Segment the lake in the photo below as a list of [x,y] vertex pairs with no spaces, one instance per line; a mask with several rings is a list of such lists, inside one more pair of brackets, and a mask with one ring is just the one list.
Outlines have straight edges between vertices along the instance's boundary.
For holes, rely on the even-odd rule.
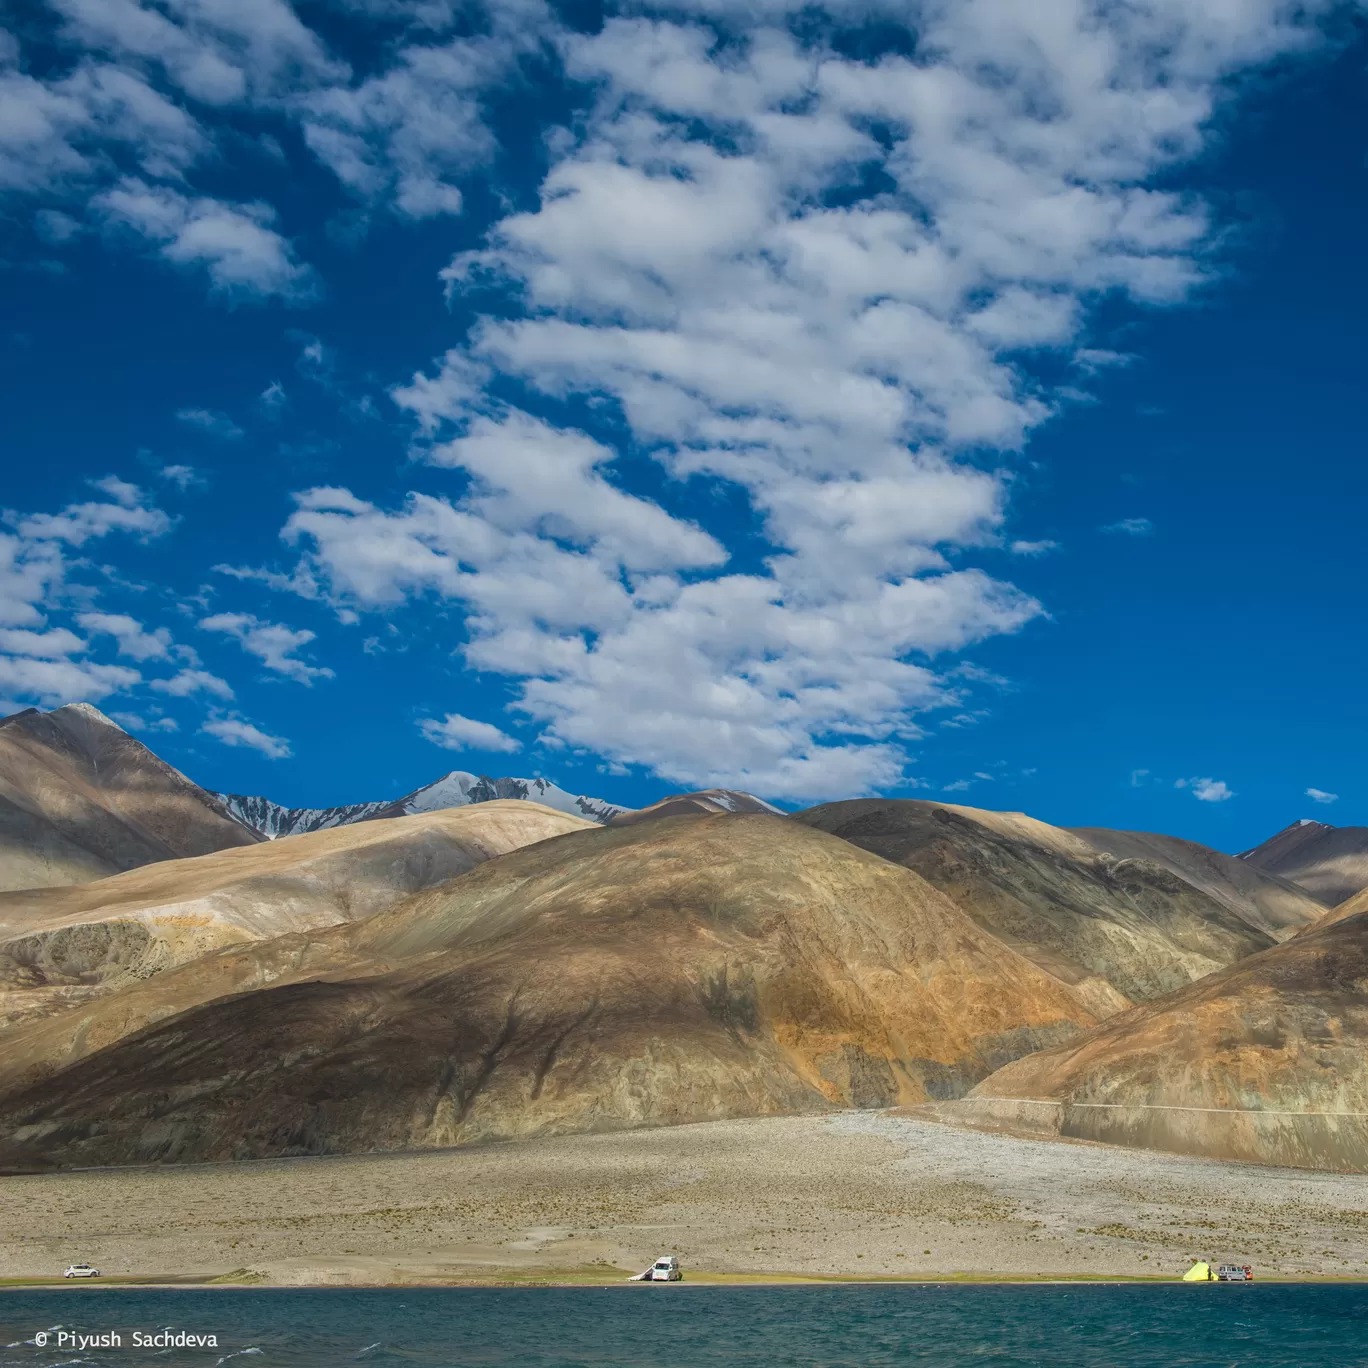
[[921,1368],[1176,1368],[1365,1368],[1368,1364],[1368,1285],[1174,1285],[871,1285],[747,1287],[668,1285],[571,1289],[267,1289],[159,1290],[99,1288],[0,1291],[0,1368],[114,1368],[231,1362],[233,1368],[334,1368],[343,1364],[408,1365],[414,1368],[585,1368],[598,1364],[638,1368],[842,1368],[846,1365],[917,1365]]

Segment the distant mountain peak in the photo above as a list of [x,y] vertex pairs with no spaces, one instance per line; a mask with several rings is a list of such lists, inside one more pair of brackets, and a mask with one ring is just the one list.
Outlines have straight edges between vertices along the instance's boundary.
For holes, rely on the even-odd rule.
[[544,778],[496,778],[460,771],[452,771],[398,799],[372,801],[326,808],[291,808],[263,797],[222,793],[215,795],[237,819],[270,839],[381,818],[405,816],[500,799],[523,799],[602,824],[628,809],[599,798],[572,794]]
[[1239,858],[1260,869],[1288,880],[1309,892],[1329,907],[1334,907],[1368,887],[1368,827],[1337,827],[1311,819],[1299,819],[1257,846],[1242,853]]

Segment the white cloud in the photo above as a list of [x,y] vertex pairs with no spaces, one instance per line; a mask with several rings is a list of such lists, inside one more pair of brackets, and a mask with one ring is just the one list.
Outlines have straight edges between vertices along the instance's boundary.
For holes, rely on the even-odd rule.
[[218,739],[225,745],[253,749],[272,759],[288,758],[292,753],[288,740],[268,734],[246,720],[236,717],[209,718],[199,730]]
[[940,725],[944,728],[959,729],[976,725],[991,714],[988,709],[978,709],[971,712],[962,712],[942,721]]
[[174,677],[152,680],[149,686],[154,690],[175,697],[187,697],[201,693],[232,701],[234,693],[230,685],[221,678],[201,669],[182,669]]
[[[112,475],[90,483],[111,497],[113,502],[90,501],[69,505],[58,514],[24,514],[7,510],[1,516],[14,532],[0,532],[0,627],[35,629],[44,626],[46,611],[61,601],[68,589],[66,547],[78,546],[117,531],[125,531],[144,541],[163,534],[171,528],[171,520],[161,511],[147,505],[139,488]],[[49,647],[67,638],[48,634]],[[16,653],[26,654],[26,648],[15,647]],[[35,645],[36,635],[24,639]]]
[[1059,543],[1051,540],[1029,541],[1017,540],[1010,543],[1009,549],[1013,554],[1029,557],[1040,557],[1060,548]]
[[1181,789],[1189,789],[1200,802],[1224,802],[1236,795],[1224,781],[1204,777],[1185,779],[1181,778],[1175,781],[1175,787]]
[[174,485],[183,492],[206,483],[204,477],[192,467],[184,464],[174,464],[163,467],[159,473],[161,478]]
[[60,659],[39,659],[0,655],[0,688],[20,697],[39,699],[45,706],[55,707],[68,703],[100,698],[131,689],[142,681],[137,670],[121,666]]
[[82,225],[70,215],[57,210],[39,210],[34,216],[35,231],[44,242],[54,246],[63,245],[81,234],[83,230]]
[[197,625],[203,630],[227,634],[237,640],[245,650],[259,659],[272,671],[306,685],[311,685],[316,678],[333,678],[334,673],[330,668],[314,666],[296,657],[294,653],[314,639],[316,634],[311,631],[291,629],[283,625],[260,621],[252,615],[240,613],[221,613],[202,619]]
[[[972,681],[936,665],[935,657],[1031,621],[1041,605],[972,565],[976,548],[1000,546],[1013,453],[1075,391],[1042,389],[1020,354],[1048,348],[1087,373],[1123,361],[1089,333],[1091,306],[1102,296],[1175,303],[1204,278],[1210,214],[1196,198],[1158,187],[1173,165],[1199,152],[1217,105],[1241,70],[1303,46],[1329,0],[1227,0],[1217,7],[1163,0],[1111,6],[920,0],[891,12],[917,32],[917,54],[860,61],[826,46],[822,26],[789,23],[805,7],[776,0],[641,5],[590,34],[557,30],[537,3],[494,6],[487,31],[457,41],[419,28],[451,19],[450,6],[366,5],[407,22],[361,75],[348,72],[280,0],[232,6],[207,1],[59,0],[72,37],[175,93],[297,120],[310,147],[365,206],[419,218],[458,209],[458,177],[489,151],[479,109],[486,81],[505,81],[518,55],[549,36],[587,105],[545,142],[550,163],[533,210],[508,212],[479,250],[458,256],[443,275],[452,295],[479,286],[471,341],[392,396],[418,420],[430,460],[462,468],[473,482],[459,500],[418,493],[387,509],[335,488],[304,492],[283,533],[300,557],[285,571],[234,570],[354,613],[432,594],[464,605],[469,664],[520,680],[518,704],[548,739],[687,783],[740,783],[784,798],[857,792],[898,782],[926,707],[963,708]],[[98,179],[95,217],[149,239],[169,261],[203,268],[220,291],[299,298],[313,285],[269,207],[205,198],[188,184],[205,139],[149,103],[129,126],[142,130],[136,172],[98,171],[76,133],[91,107],[77,88],[33,90],[24,165],[48,156],[47,180]],[[501,396],[515,383],[605,420],[581,431],[495,403],[484,386],[494,376]],[[141,159],[159,117],[168,130],[162,171]],[[705,490],[751,515],[709,520]],[[1144,535],[1148,522],[1126,518],[1114,530]],[[1043,554],[1045,542],[1015,542],[1016,555]],[[839,4],[842,21],[882,11]]]
[[1308,797],[1318,804],[1332,804],[1338,800],[1338,794],[1330,793],[1313,787],[1305,790],[1305,796]]
[[282,384],[278,381],[272,381],[259,396],[257,402],[263,412],[272,417],[276,417],[288,404],[288,397]]
[[120,711],[109,714],[112,720],[125,730],[131,732],[145,732],[168,733],[179,731],[179,727],[173,718],[165,717],[147,718],[140,714]]
[[[182,408],[176,412],[176,417],[179,421],[221,440],[235,440],[244,437],[243,429],[224,413],[198,408]],[[190,469],[186,467],[176,467],[176,469]]]
[[274,228],[275,210],[260,202],[232,204],[206,197],[189,196],[173,186],[150,184],[136,177],[126,177],[91,200],[92,207],[111,231],[130,231],[157,245],[161,256],[173,265],[205,269],[214,290],[229,297],[280,297],[288,301],[306,300],[316,292],[313,271],[296,260],[291,245]]
[[1087,375],[1093,375],[1107,369],[1127,366],[1135,359],[1133,355],[1100,348],[1080,348],[1073,355],[1073,364]]
[[462,40],[439,47],[416,45],[403,49],[393,67],[352,87],[332,85],[300,100],[303,138],[316,157],[334,173],[342,184],[363,202],[387,204],[404,217],[419,219],[460,212],[463,203],[457,179],[490,156],[495,143],[484,121],[478,93],[491,82],[510,54],[503,43]]
[[145,541],[162,535],[171,528],[171,520],[163,511],[147,505],[142,491],[136,486],[112,476],[92,483],[114,498],[115,502],[100,503],[90,502],[69,505],[59,514],[6,515],[21,537],[32,542],[64,542],[77,547],[115,531],[127,532]]
[[487,525],[511,535],[530,531],[545,541],[557,540],[593,550],[628,570],[638,572],[721,565],[728,556],[716,540],[693,525],[672,517],[656,504],[621,492],[598,473],[617,454],[581,433],[558,430],[515,409],[496,418],[476,418],[468,435],[436,449],[432,463],[463,468],[476,478],[477,489],[462,505]]
[[420,720],[418,727],[426,739],[448,750],[480,750],[510,753],[521,749],[521,743],[494,725],[449,712],[442,720],[427,718]]
[[302,23],[286,0],[240,0],[229,5],[212,0],[175,0],[160,9],[141,0],[52,0],[52,6],[66,19],[64,36],[87,47],[158,68],[172,87],[195,100],[213,106],[226,106],[254,98],[259,102],[315,83],[346,79],[346,67],[330,56],[318,36]]
[[41,632],[24,629],[0,629],[0,650],[11,654],[46,659],[62,659],[71,655],[83,653],[87,648],[87,643],[66,628],[56,628]]
[[[958,700],[963,684],[934,674],[930,657],[1021,626],[1040,610],[1031,599],[944,554],[997,541],[1008,478],[962,452],[1015,449],[1064,400],[1041,390],[1013,358],[1023,349],[1053,347],[1087,371],[1125,360],[1101,347],[1078,348],[1092,300],[1105,291],[1173,303],[1201,279],[1208,217],[1201,203],[1147,182],[1199,148],[1226,75],[1302,42],[1295,6],[1237,0],[1219,16],[1172,0],[1100,10],[963,1],[915,6],[919,56],[863,63],[793,39],[783,4],[693,6],[698,21],[611,17],[597,34],[564,36],[560,46],[571,75],[596,86],[598,100],[581,131],[558,142],[537,209],[507,215],[482,249],[456,257],[444,275],[452,294],[506,284],[516,304],[475,327],[470,349],[447,354],[438,374],[393,393],[432,435],[445,420],[473,433],[515,427],[479,396],[480,368],[513,373],[550,396],[579,395],[621,409],[634,451],[650,453],[669,475],[709,482],[747,500],[772,551],[762,570],[737,575],[726,564],[632,574],[622,549],[589,543],[620,568],[579,594],[578,616],[512,582],[501,557],[484,549],[500,535],[536,537],[525,557],[561,565],[581,492],[548,489],[545,510],[508,495],[439,510],[416,499],[395,515],[334,509],[323,540],[309,515],[295,514],[286,533],[309,548],[296,581],[352,604],[435,591],[468,603],[472,665],[522,678],[521,706],[557,740],[688,783],[741,783],[781,797],[855,792],[897,781],[921,709]],[[874,168],[885,176],[885,194],[827,199]],[[354,522],[367,547],[348,548],[337,524]],[[725,12],[729,41],[719,42],[710,18]],[[1019,555],[1053,548],[1020,542]]]
[[1101,530],[1105,532],[1123,534],[1133,536],[1148,536],[1154,532],[1154,524],[1150,519],[1142,517],[1133,517],[1124,519],[1112,524],[1105,525]]
[[36,541],[0,532],[0,624],[34,626],[42,623],[42,615],[38,607],[62,580],[65,568],[60,548],[50,542]]
[[1130,783],[1131,787],[1142,787],[1150,777],[1151,773],[1148,769],[1132,769],[1130,777]]
[[28,194],[75,192],[104,175],[123,153],[147,174],[179,176],[209,149],[210,143],[194,118],[152,87],[140,74],[110,63],[85,57],[65,76],[47,82],[15,69],[0,70],[0,190]]
[[96,612],[78,613],[76,620],[81,627],[92,634],[106,634],[117,638],[119,654],[141,661],[168,658],[172,643],[171,634],[163,627],[148,633],[140,622],[128,615]]

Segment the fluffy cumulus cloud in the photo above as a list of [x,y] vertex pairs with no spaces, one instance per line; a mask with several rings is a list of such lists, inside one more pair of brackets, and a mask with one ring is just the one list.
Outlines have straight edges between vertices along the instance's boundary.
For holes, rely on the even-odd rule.
[[480,750],[510,753],[521,749],[521,742],[492,724],[449,712],[440,720],[432,718],[421,719],[418,725],[424,737],[445,749],[454,750]]
[[[916,43],[856,59],[833,35],[870,19],[869,5],[827,6],[827,24],[795,23],[799,6],[710,2],[611,15],[597,32],[555,35],[568,75],[588,94],[583,116],[555,140],[538,207],[509,214],[443,273],[449,294],[483,302],[471,340],[393,394],[417,419],[428,460],[469,477],[461,498],[418,495],[385,509],[338,488],[308,491],[284,531],[304,555],[271,581],[355,612],[433,593],[466,605],[469,664],[516,680],[516,702],[545,738],[688,783],[734,783],[793,798],[860,791],[899,782],[926,708],[960,703],[969,683],[939,667],[936,658],[1029,623],[1041,606],[965,560],[979,547],[1008,544],[1019,556],[1044,554],[1050,542],[1003,538],[1011,458],[1063,399],[1032,380],[1022,358],[1049,349],[1088,373],[1128,359],[1089,340],[1090,303],[1106,292],[1160,305],[1182,300],[1202,278],[1210,222],[1201,202],[1155,185],[1165,168],[1196,152],[1228,78],[1307,41],[1309,7],[1275,0],[1234,0],[1217,10],[1160,0],[1125,6],[925,0],[882,16],[907,23]],[[612,417],[615,436],[530,415],[569,398]],[[684,488],[742,502],[751,513],[742,532],[677,497]],[[627,468],[646,459],[660,471],[653,496],[633,492]],[[1192,786],[1205,802],[1230,795],[1216,780]],[[1144,519],[1125,519],[1114,530],[1143,536]],[[509,404],[510,381],[532,397]]]
[[1305,796],[1318,804],[1325,805],[1332,804],[1337,801],[1339,795],[1310,786],[1305,792]]
[[[86,570],[101,575],[73,553],[116,533],[130,534],[135,540],[148,541],[169,532],[172,521],[151,503],[139,487],[112,475],[91,483],[98,497],[70,504],[56,513],[23,513],[7,510],[0,517],[9,530],[0,532],[0,688],[8,699],[54,706],[127,692],[142,683],[143,675],[133,665],[98,659],[105,638],[117,655],[139,663],[167,658],[172,640],[164,629],[147,630],[132,616],[79,609],[98,590],[74,579]],[[54,621],[55,615],[66,615],[67,626]]]
[[176,266],[204,270],[214,290],[228,296],[277,296],[293,300],[310,297],[315,287],[311,270],[297,261],[291,246],[275,228],[276,211],[262,203],[231,204],[205,197],[188,196],[173,186],[151,185],[136,177],[127,177],[91,199],[91,208],[110,232],[126,231],[153,245],[163,259]]
[[[346,4],[328,19],[330,36],[366,51],[365,72],[358,72],[285,0],[45,0],[43,75],[33,74],[33,54],[12,35],[0,33],[0,194],[34,202],[33,229],[44,242],[61,244],[91,226],[150,249],[171,265],[205,273],[213,291],[230,298],[275,296],[300,303],[313,295],[318,284],[271,204],[194,190],[195,182],[234,156],[249,139],[280,153],[283,132],[335,178],[340,189],[368,210],[419,218],[461,212],[459,178],[489,159],[495,146],[484,112],[484,100],[555,27],[542,0],[503,0],[483,14],[469,6]],[[394,41],[395,19],[408,19],[407,32]]]
[[164,627],[148,632],[140,622],[128,615],[97,612],[87,612],[77,615],[76,622],[89,633],[106,635],[116,638],[119,654],[140,661],[169,658],[172,643],[170,634]]

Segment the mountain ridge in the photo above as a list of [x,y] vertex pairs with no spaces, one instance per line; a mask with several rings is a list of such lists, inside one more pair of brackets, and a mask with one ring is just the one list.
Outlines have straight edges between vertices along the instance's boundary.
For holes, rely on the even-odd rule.
[[1368,886],[1368,827],[1337,827],[1304,817],[1289,825],[1252,849],[1242,852],[1238,858],[1266,873],[1274,874],[1299,886],[1330,907],[1338,906]]
[[0,719],[0,890],[63,885],[104,877],[145,864],[260,842],[260,834],[239,822],[214,795],[194,783],[92,705],[78,702],[47,712],[29,708]]

